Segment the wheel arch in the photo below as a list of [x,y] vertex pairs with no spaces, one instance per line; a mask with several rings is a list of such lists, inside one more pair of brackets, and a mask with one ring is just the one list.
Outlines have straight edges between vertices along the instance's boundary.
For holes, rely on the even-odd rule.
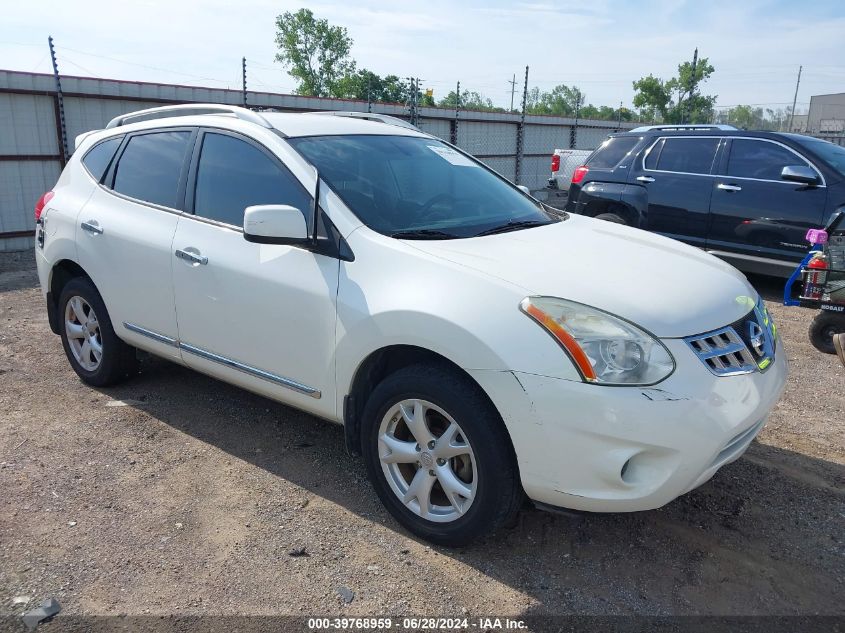
[[[471,375],[452,360],[441,354],[426,348],[411,344],[392,344],[374,350],[360,362],[353,375],[343,402],[343,420],[347,451],[352,455],[361,455],[360,437],[361,425],[361,416],[370,393],[384,378],[405,367],[415,364],[436,364],[444,366],[461,375],[476,386],[494,409],[498,410],[487,392]],[[512,441],[509,449],[513,450]],[[506,434],[507,429],[503,423]]]
[[622,201],[596,198],[589,202],[584,211],[584,216],[593,217],[606,213],[613,213],[623,218],[629,226],[639,227],[640,221],[640,214],[631,206]]
[[75,278],[80,277],[86,278],[96,287],[90,275],[75,261],[68,259],[62,259],[54,264],[50,270],[48,281],[47,303],[49,324],[52,332],[55,334],[60,334],[59,323],[58,306],[59,298],[64,287],[69,281]]

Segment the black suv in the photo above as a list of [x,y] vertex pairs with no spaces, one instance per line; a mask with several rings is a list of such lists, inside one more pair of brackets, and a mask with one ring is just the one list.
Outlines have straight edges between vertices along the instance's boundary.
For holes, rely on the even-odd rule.
[[648,126],[610,136],[573,174],[566,209],[572,212],[626,224],[662,234],[702,248],[749,272],[788,276],[809,248],[804,239],[807,228],[824,226],[834,211],[845,207],[845,148],[822,140],[795,134],[744,131],[728,126],[695,126]]

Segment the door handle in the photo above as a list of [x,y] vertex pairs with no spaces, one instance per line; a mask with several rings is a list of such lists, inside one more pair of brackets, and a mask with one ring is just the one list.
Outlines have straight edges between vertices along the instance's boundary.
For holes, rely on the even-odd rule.
[[175,251],[175,256],[191,264],[207,265],[208,261],[208,258],[199,254],[184,250],[179,249]]
[[636,177],[637,181],[645,183],[651,183],[655,181],[656,180],[652,177],[646,176],[640,176]]
[[743,190],[740,186],[728,184],[721,183],[717,185],[718,189],[730,192],[737,192]]
[[90,220],[81,223],[80,225],[83,230],[89,233],[96,235],[103,234],[103,230],[98,224],[95,220]]

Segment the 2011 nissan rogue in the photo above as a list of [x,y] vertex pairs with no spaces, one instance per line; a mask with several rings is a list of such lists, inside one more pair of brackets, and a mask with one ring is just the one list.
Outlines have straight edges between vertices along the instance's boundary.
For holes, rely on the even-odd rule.
[[383,116],[262,113],[221,105],[167,106],[115,118],[104,130],[83,134],[57,185],[37,203],[36,256],[51,327],[60,336],[70,364],[85,383],[106,387],[135,373],[137,348],[343,425],[350,452],[363,454],[375,491],[399,523],[430,541],[457,546],[497,527],[516,512],[526,496],[540,506],[603,512],[655,509],[708,480],[721,466],[738,458],[761,429],[786,383],[787,360],[775,327],[757,293],[737,270],[698,249],[645,231],[551,210],[464,152],[398,121]]

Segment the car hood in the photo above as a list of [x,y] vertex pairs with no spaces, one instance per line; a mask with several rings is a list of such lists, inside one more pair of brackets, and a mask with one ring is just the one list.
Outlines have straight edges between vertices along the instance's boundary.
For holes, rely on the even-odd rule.
[[429,254],[476,270],[521,287],[527,295],[554,296],[586,304],[626,318],[662,338],[683,337],[716,329],[736,321],[749,311],[748,298],[756,299],[757,294],[742,274],[730,265],[698,249],[668,238],[618,224],[572,215],[567,220],[535,228],[476,238],[436,241],[407,242]]

